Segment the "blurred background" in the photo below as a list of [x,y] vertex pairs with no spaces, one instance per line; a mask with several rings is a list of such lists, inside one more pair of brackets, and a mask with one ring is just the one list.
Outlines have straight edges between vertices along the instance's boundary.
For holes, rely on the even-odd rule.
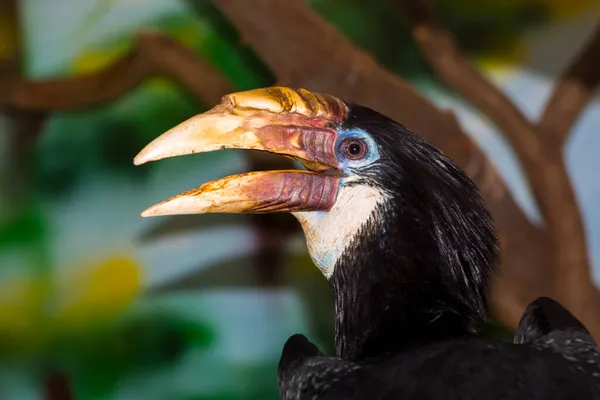
[[[179,122],[215,104],[198,97],[172,78],[152,76],[122,95],[108,97],[91,106],[47,112],[9,107],[0,108],[0,396],[3,400],[112,399],[277,399],[276,367],[283,344],[291,334],[302,332],[328,352],[332,351],[332,314],[327,284],[307,256],[303,238],[293,219],[283,215],[261,217],[221,215],[142,219],[138,214],[149,205],[212,179],[263,166],[263,159],[243,152],[228,151],[171,159],[135,168],[131,160],[145,144]],[[0,73],[35,81],[97,74],[130,53],[140,29],[153,29],[187,47],[223,75],[235,91],[271,85],[278,79],[238,34],[236,28],[209,0],[0,0]],[[474,65],[496,83],[531,118],[537,118],[557,75],[600,19],[600,5],[592,0],[446,0],[438,1],[438,14]],[[535,225],[541,219],[513,151],[487,118],[437,84],[417,50],[401,12],[388,0],[307,0],[303,1],[386,68],[405,79],[437,105],[454,111],[459,121],[500,172],[516,202]],[[600,103],[595,98],[579,118],[564,149],[566,163],[583,217],[594,282],[600,281],[600,157]],[[498,326],[497,334],[510,333],[511,326]]]

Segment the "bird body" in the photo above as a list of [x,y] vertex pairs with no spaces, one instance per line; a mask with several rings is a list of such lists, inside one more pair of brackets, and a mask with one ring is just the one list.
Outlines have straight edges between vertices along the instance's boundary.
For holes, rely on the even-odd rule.
[[384,400],[407,399],[487,399],[491,400],[510,399],[596,399],[599,394],[596,379],[577,370],[577,363],[566,361],[557,354],[527,346],[471,337],[444,340],[408,349],[398,354],[356,361],[322,355],[303,335],[295,335],[285,345],[279,369],[281,399],[290,400],[322,400],[353,399]]
[[545,297],[540,297],[530,304],[525,311],[518,325],[514,340],[517,344],[529,346],[545,351],[551,351],[575,363],[577,369],[595,378],[593,383],[600,391],[600,349],[594,339],[584,325],[559,303],[552,299]]
[[281,87],[274,87],[227,95],[218,106],[177,126],[148,145],[134,160],[138,164],[167,157],[228,148],[243,148],[274,152],[298,159],[306,167],[305,171],[263,171],[223,178],[179,195],[146,210],[143,216],[215,212],[259,213],[270,212],[292,212],[303,228],[311,258],[329,283],[335,312],[335,356],[326,356],[303,335],[293,335],[284,346],[279,367],[280,392],[284,400],[393,399],[560,399],[570,396],[580,399],[600,398],[598,382],[583,351],[572,357],[539,341],[553,330],[534,329],[540,323],[539,310],[524,321],[522,339],[532,344],[511,344],[476,337],[475,320],[487,318],[486,290],[499,262],[499,245],[493,222],[474,184],[464,172],[435,147],[400,124],[367,107],[344,102],[332,96]]

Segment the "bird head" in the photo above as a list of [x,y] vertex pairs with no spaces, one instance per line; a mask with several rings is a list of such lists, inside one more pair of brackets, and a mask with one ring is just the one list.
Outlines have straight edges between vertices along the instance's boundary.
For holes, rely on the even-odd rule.
[[291,212],[303,227],[309,253],[315,264],[330,282],[338,276],[345,282],[353,280],[378,289],[381,300],[404,295],[398,292],[425,293],[445,301],[441,291],[447,294],[452,307],[470,315],[484,315],[484,291],[489,274],[497,261],[497,241],[490,217],[475,186],[465,173],[436,148],[393,120],[369,108],[344,102],[332,96],[282,87],[272,87],[231,94],[223,97],[221,103],[207,112],[193,117],[168,131],[145,147],[135,158],[136,165],[169,157],[232,148],[266,151],[293,158],[305,166],[306,170],[263,171],[231,176],[202,185],[149,208],[142,213],[143,217],[178,214]]

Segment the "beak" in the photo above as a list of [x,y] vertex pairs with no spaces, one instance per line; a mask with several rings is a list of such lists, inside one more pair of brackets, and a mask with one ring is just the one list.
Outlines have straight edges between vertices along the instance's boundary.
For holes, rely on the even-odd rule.
[[305,165],[309,171],[295,170],[256,172],[232,176],[204,184],[198,188],[183,193],[147,209],[141,216],[208,213],[212,212],[241,213],[294,212],[304,211],[329,210],[335,202],[338,189],[339,163],[335,154],[337,135],[335,127],[343,121],[347,114],[347,106],[340,100],[331,96],[283,87],[272,87],[231,94],[223,97],[221,103],[207,112],[191,118],[168,131],[147,145],[133,160],[136,165],[171,157],[232,148],[267,151],[296,159]]

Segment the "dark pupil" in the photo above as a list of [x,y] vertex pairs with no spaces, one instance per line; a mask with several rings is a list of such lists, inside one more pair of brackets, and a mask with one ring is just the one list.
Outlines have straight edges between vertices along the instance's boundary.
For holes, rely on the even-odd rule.
[[351,142],[348,147],[348,153],[355,156],[360,154],[362,150],[360,144],[356,142]]

